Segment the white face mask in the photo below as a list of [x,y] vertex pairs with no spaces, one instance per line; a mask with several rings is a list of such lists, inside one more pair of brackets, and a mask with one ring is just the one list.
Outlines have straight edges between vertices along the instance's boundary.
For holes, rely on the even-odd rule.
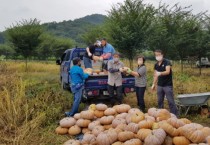
[[164,56],[156,56],[156,60],[158,61],[162,61],[163,57]]
[[143,61],[139,60],[138,61],[138,65],[142,65],[143,63]]
[[113,58],[114,62],[118,62],[119,60],[119,58]]

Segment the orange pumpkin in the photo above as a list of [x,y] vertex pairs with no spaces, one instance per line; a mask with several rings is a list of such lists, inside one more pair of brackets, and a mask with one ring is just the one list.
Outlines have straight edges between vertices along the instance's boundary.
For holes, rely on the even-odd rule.
[[152,130],[148,129],[140,129],[137,133],[137,138],[138,138],[142,141],[144,141],[146,137],[152,133]]
[[128,114],[132,114],[141,113],[140,109],[136,108],[131,108],[128,112]]
[[58,134],[63,135],[68,133],[68,128],[63,128],[60,126],[58,126],[55,130],[56,134]]
[[142,120],[144,121],[140,121],[138,124],[140,129],[144,128],[147,129],[151,129],[153,125],[154,121],[148,120]]
[[186,124],[182,121],[176,118],[170,118],[166,121],[175,128],[178,128],[185,125]]
[[91,133],[91,131],[87,128],[82,128],[82,132],[83,134],[87,133]]
[[89,131],[90,130],[93,130],[94,127],[100,125],[100,122],[98,121],[95,121],[91,122],[88,126]]
[[87,144],[96,145],[97,144],[95,135],[91,134],[84,134],[83,138],[81,142],[83,144]]
[[186,118],[180,118],[182,119],[178,119],[181,121],[185,123],[186,124],[188,124],[193,123],[191,121]]
[[97,126],[93,128],[92,133],[93,134],[96,136],[97,136],[102,132],[104,131],[104,127],[102,126]]
[[139,129],[139,128],[138,124],[134,123],[129,123],[125,128],[126,131],[130,131],[134,133],[137,133]]
[[72,135],[76,135],[80,133],[81,132],[81,128],[79,126],[75,125],[71,127],[70,127],[68,131],[69,134]]
[[90,110],[86,110],[88,111],[82,111],[80,114],[80,116],[81,118],[90,120],[94,119],[94,111]]
[[166,120],[170,118],[171,116],[170,112],[168,110],[164,109],[159,109],[157,115],[156,116],[156,120],[159,121]]
[[76,113],[74,116],[74,120],[75,119],[77,120],[81,118],[80,113]]
[[104,116],[104,111],[95,110],[94,113],[94,115],[98,118],[100,118]]
[[166,136],[165,141],[164,139],[163,145],[173,145],[173,140],[170,136]]
[[131,122],[138,123],[143,120],[144,120],[144,114],[141,112],[133,114],[132,114],[131,118]]
[[104,115],[108,115],[107,116],[111,115],[115,115],[117,113],[115,109],[113,108],[108,108],[104,111]]
[[61,119],[59,123],[61,127],[68,128],[74,125],[75,125],[76,121],[73,117],[66,117],[62,119],[62,121]]
[[126,120],[121,118],[115,118],[112,122],[112,127],[114,128],[121,124],[126,124]]
[[[132,108],[128,105],[126,104],[122,104],[120,105],[116,105],[115,108],[118,114],[119,113],[126,113]],[[113,106],[113,108],[114,108],[114,107]]]
[[178,137],[174,137],[173,140],[173,144],[176,145],[189,145],[190,143],[190,141],[186,138],[183,136],[176,136]]
[[100,111],[104,111],[108,108],[106,104],[97,104],[96,107],[96,109]]
[[121,118],[125,119],[128,114],[129,113],[123,113],[116,115],[115,119],[116,118]]
[[104,125],[108,125],[111,124],[114,119],[114,116],[105,116],[100,119],[100,123]]
[[79,119],[78,121],[77,119],[76,125],[78,125],[80,127],[87,128],[91,121],[86,119]]
[[171,136],[174,137],[174,136],[178,136],[179,135],[179,131],[175,128],[165,121],[162,121],[158,123],[159,127],[161,128],[167,133]]
[[133,139],[129,140],[123,143],[125,144],[122,145],[142,145],[144,144],[140,141],[142,140],[136,139]]
[[123,142],[131,139],[134,138],[134,133],[130,131],[123,131],[125,132],[120,132],[118,135],[118,140]]

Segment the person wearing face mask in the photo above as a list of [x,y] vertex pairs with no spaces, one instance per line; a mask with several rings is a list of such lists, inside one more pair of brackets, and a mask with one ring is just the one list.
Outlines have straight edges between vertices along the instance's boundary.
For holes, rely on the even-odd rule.
[[137,104],[142,112],[145,112],[145,108],[144,95],[146,88],[147,83],[146,72],[145,60],[144,56],[138,56],[137,58],[138,66],[136,70],[137,71],[133,71],[129,68],[127,69],[127,73],[131,75],[135,76],[135,80],[136,92],[137,100]]
[[170,112],[176,115],[178,115],[178,111],[174,100],[173,89],[172,71],[172,69],[170,61],[164,58],[163,59],[163,54],[161,50],[155,50],[154,52],[157,62],[154,67],[154,77],[153,84],[151,88],[153,90],[155,90],[156,84],[157,86],[158,106],[160,108],[164,108],[164,97],[166,96],[169,105],[170,111]]
[[[109,96],[110,96],[112,100],[111,101],[112,105],[113,105],[117,102],[121,104],[122,102],[122,76],[121,72],[123,72],[123,70],[124,64],[119,60],[120,54],[117,52],[113,54],[113,60],[108,61],[108,88]],[[117,98],[114,97],[114,91],[116,88]]]
[[78,112],[79,105],[81,100],[82,94],[84,87],[84,83],[86,78],[87,79],[89,75],[89,74],[84,73],[82,68],[81,67],[81,62],[80,58],[77,57],[73,59],[73,65],[75,65],[71,68],[69,72],[70,76],[69,76],[71,79],[71,90],[73,94],[74,98],[73,106],[70,112],[65,112],[65,115],[69,117],[74,115],[74,114]]

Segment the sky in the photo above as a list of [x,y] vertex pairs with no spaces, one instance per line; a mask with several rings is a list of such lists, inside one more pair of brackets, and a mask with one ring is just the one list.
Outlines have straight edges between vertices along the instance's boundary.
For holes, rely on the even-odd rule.
[[[40,23],[50,22],[54,21],[59,22],[66,20],[72,20],[83,17],[87,15],[95,14],[97,13],[106,15],[108,10],[110,10],[112,5],[119,3],[123,3],[124,0],[0,0],[0,31],[4,31],[5,29],[9,27],[13,24],[24,19],[36,18],[42,22]],[[187,6],[192,5],[193,12],[196,13],[208,10],[210,13],[210,0],[162,0],[162,2],[172,5],[179,2],[183,6]],[[158,6],[160,0],[144,0],[145,3],[149,3],[155,5],[153,6]]]

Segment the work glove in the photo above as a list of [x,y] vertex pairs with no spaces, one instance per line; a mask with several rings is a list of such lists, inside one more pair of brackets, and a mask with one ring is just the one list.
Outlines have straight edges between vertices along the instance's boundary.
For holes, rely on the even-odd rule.
[[127,73],[130,74],[131,74],[132,70],[129,68],[127,68]]
[[88,53],[88,56],[91,57],[93,55],[90,53]]
[[121,68],[119,68],[120,73],[121,72],[124,72],[125,71],[123,67]]
[[154,83],[151,87],[152,91],[153,90],[155,89],[155,85]]
[[158,77],[161,75],[161,72],[156,71],[155,75]]

